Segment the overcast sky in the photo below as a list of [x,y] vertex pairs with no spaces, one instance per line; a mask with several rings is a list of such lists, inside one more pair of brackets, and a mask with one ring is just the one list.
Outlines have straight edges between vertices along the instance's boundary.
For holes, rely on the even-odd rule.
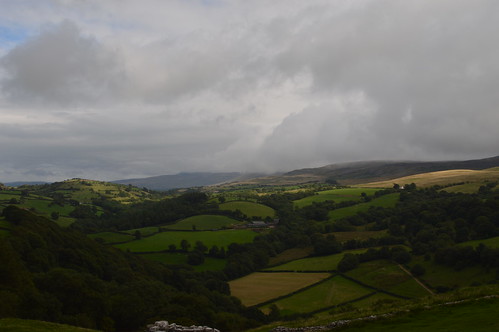
[[0,182],[19,180],[61,180],[75,177],[108,180],[196,171],[283,171],[349,161],[368,160],[439,160],[480,158],[499,155],[499,0],[184,0],[0,0]]

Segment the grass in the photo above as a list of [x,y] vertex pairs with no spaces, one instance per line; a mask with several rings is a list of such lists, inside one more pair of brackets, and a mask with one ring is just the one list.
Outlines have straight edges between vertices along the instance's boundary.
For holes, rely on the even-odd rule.
[[362,231],[340,232],[334,232],[332,233],[339,242],[346,242],[350,240],[366,240],[372,238],[379,238],[384,236],[387,235],[387,230],[383,230],[379,231]]
[[119,242],[132,241],[135,237],[131,235],[121,234],[122,233],[108,232],[100,232],[102,233],[97,233],[88,235],[89,237],[94,239],[99,238],[103,239],[105,243],[115,243]]
[[219,248],[223,247],[227,248],[230,243],[245,243],[252,242],[257,233],[250,230],[223,230],[221,231],[206,231],[202,232],[180,231],[162,232],[149,237],[136,240],[122,244],[115,245],[115,247],[133,252],[157,252],[167,250],[170,244],[174,244],[178,249],[182,240],[187,240],[193,247],[196,241],[202,241],[209,249],[216,244]]
[[126,233],[131,234],[129,235],[134,235],[136,231],[139,231],[142,236],[147,236],[152,235],[159,232],[159,227],[155,226],[150,226],[148,227],[139,228],[135,229],[132,229],[124,231]]
[[[305,313],[311,312],[325,308],[361,297],[373,292],[371,290],[340,276],[335,276],[329,280],[286,298],[277,301],[273,303],[278,307],[283,316],[294,314]],[[263,311],[268,311],[269,305],[263,307]]]
[[453,186],[442,189],[450,193],[477,193],[480,187],[481,186],[485,184],[486,183],[480,182],[477,182],[473,183],[468,183],[460,185]]
[[14,318],[4,318],[0,320],[0,331],[3,332],[51,332],[55,331],[68,332],[72,332],[97,331],[73,326],[40,321],[20,319]]
[[377,261],[366,262],[361,264],[355,269],[345,274],[370,286],[404,296],[413,298],[428,295],[428,292],[396,264],[385,260],[375,260]]
[[218,215],[198,215],[181,220],[174,224],[165,226],[165,228],[177,230],[191,230],[195,228],[197,230],[206,230],[219,229],[240,223],[240,222],[234,219],[230,218],[226,216]]
[[229,282],[230,289],[232,295],[240,299],[243,304],[247,306],[255,305],[273,299],[280,297],[316,283],[330,276],[330,273],[265,273],[257,272],[249,275]]
[[[187,255],[182,253],[153,253],[149,254],[142,254],[141,257],[166,264],[173,265],[187,264]],[[196,266],[192,266],[194,270],[199,272],[204,271],[219,271],[223,270],[226,264],[226,259],[219,259],[210,257],[206,257],[204,263]]]
[[296,248],[288,249],[280,253],[276,256],[270,258],[269,263],[268,265],[272,266],[276,265],[281,264],[306,257],[313,253],[313,247],[308,247],[304,248]]
[[325,271],[336,270],[338,264],[346,253],[351,253],[355,254],[367,252],[367,249],[355,249],[357,250],[344,251],[344,252],[332,255],[312,257],[295,260],[284,264],[266,269],[264,270],[271,271]]
[[425,274],[420,277],[421,280],[434,289],[439,286],[443,286],[451,289],[461,287],[470,286],[477,283],[484,284],[489,283],[494,281],[496,277],[496,271],[492,270],[488,271],[484,268],[477,266],[468,267],[457,271],[453,268],[437,264],[433,261],[425,261],[423,257],[418,256],[413,258],[413,259],[409,265],[412,266],[419,263],[426,270]]
[[225,203],[219,205],[220,210],[228,210],[232,211],[239,210],[249,218],[253,218],[255,217],[265,219],[266,217],[275,218],[275,210],[267,206],[257,203],[245,201],[233,201]]
[[475,240],[464,242],[457,245],[462,246],[469,246],[476,247],[480,244],[483,244],[489,247],[494,248],[499,248],[499,237],[494,237],[492,238],[485,239],[479,240]]
[[302,199],[294,201],[294,206],[300,208],[305,206],[310,205],[314,202],[323,202],[328,200],[333,201],[337,203],[347,201],[361,201],[361,195],[364,191],[367,195],[372,195],[378,190],[371,188],[342,188],[340,189],[336,189],[324,191],[317,192],[316,195],[306,197]]
[[453,305],[434,307],[428,310],[418,310],[389,319],[360,323],[347,329],[347,331],[352,332],[360,331],[379,332],[401,331],[408,332],[426,332],[441,331],[464,332],[472,331],[477,332],[499,331],[499,321],[497,318],[497,312],[499,312],[499,299],[493,297],[492,299],[471,301]]
[[465,182],[470,183],[483,183],[486,181],[499,181],[499,168],[494,168],[483,170],[468,170],[464,169],[458,170],[450,170],[434,172],[424,173],[403,177],[386,181],[375,182],[358,185],[360,186],[374,188],[391,188],[395,182],[401,185],[410,183],[414,183],[419,187],[430,187],[436,185],[446,185]]
[[351,206],[334,210],[329,212],[329,220],[337,220],[355,215],[360,212],[364,212],[368,211],[370,207],[382,207],[386,208],[395,206],[399,199],[399,193],[391,193],[393,194],[384,195],[378,198],[365,203],[361,203]]

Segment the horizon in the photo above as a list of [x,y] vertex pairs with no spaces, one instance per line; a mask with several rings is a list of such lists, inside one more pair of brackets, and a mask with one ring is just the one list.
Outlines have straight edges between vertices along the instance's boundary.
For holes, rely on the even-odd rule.
[[272,173],[363,160],[472,160],[497,155],[499,114],[496,109],[499,97],[495,90],[499,76],[499,68],[496,64],[499,47],[492,37],[499,28],[499,2],[492,0],[465,1],[396,0],[276,0],[270,6],[264,1],[219,0],[207,1],[113,1],[5,0],[0,18],[0,180],[6,182],[68,179],[75,177],[107,181],[208,171],[214,172]]

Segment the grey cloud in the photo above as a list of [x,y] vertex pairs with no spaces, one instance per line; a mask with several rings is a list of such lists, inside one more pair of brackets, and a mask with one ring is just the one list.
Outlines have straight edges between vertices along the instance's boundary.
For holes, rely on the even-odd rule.
[[[321,144],[321,132],[327,136],[328,129],[321,127],[321,119],[327,123],[337,112],[333,109],[319,113],[303,110],[302,123],[318,131],[313,139],[298,127],[295,131],[296,140],[291,140],[300,146],[299,137],[303,137],[306,146],[316,152],[308,159],[313,162],[322,156],[333,162],[369,158],[411,158],[440,159],[478,157],[497,154],[499,132],[491,128],[499,124],[496,107],[499,101],[499,95],[495,92],[499,77],[499,67],[496,60],[499,52],[494,36],[499,27],[499,4],[494,1],[406,1],[383,0],[367,2],[362,6],[351,9],[340,15],[327,11],[315,14],[317,20],[312,24],[304,26],[274,60],[282,72],[292,76],[302,71],[310,72],[313,82],[311,98],[327,99],[332,95],[346,95],[353,91],[363,91],[377,109],[377,115],[368,119],[369,131],[355,130],[341,138],[341,147],[333,142],[329,145]],[[293,122],[291,115],[275,131],[262,148],[267,154],[270,149],[278,150],[285,146],[285,134],[291,131]],[[347,110],[337,126],[358,127],[354,110]],[[306,163],[308,153],[298,150],[288,152],[287,157]],[[369,150],[351,140],[354,136],[363,136]],[[315,126],[311,124],[312,112],[316,117]]]
[[90,104],[108,99],[119,94],[123,88],[122,84],[124,72],[120,66],[120,60],[116,53],[109,51],[92,38],[83,36],[74,23],[65,21],[57,25],[46,28],[36,37],[10,50],[1,60],[1,64],[7,74],[1,83],[2,89],[9,99],[21,104],[26,103],[36,103],[52,105],[73,105]]

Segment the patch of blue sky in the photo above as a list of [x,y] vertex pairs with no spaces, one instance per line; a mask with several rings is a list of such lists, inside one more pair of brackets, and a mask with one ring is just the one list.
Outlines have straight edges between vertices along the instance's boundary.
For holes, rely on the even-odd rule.
[[21,27],[3,26],[0,25],[0,48],[5,49],[11,48],[29,38],[31,34],[29,30],[25,28]]

